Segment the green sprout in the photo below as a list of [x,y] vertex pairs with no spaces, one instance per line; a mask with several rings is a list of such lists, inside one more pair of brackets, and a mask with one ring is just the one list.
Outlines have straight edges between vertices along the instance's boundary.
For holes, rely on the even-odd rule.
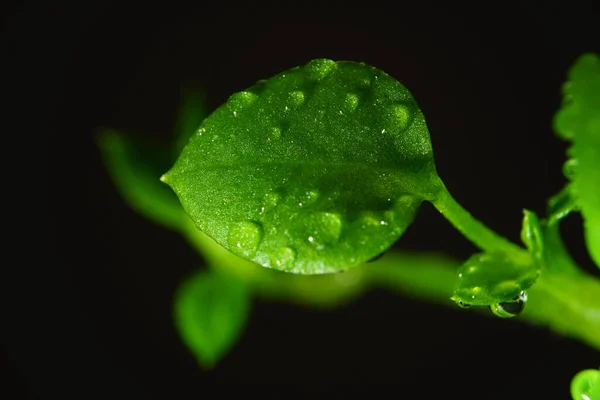
[[[409,90],[385,72],[363,63],[317,59],[277,75],[231,96],[226,103],[207,116],[203,97],[192,91],[185,94],[172,148],[147,149],[112,129],[105,129],[98,138],[109,173],[126,201],[138,212],[185,237],[205,259],[210,269],[189,277],[176,292],[174,318],[182,338],[204,368],[213,368],[239,338],[249,315],[252,296],[257,296],[319,307],[334,307],[355,298],[370,287],[384,287],[430,302],[480,310],[489,308],[496,317],[529,320],[600,350],[600,280],[582,270],[569,255],[560,237],[560,222],[572,212],[582,212],[586,244],[593,261],[600,267],[600,124],[600,58],[594,54],[584,54],[572,65],[565,87],[563,105],[555,116],[554,127],[560,137],[571,142],[564,170],[568,181],[563,189],[549,200],[546,217],[524,209],[520,245],[511,242],[486,227],[455,201],[437,173],[425,118]],[[481,251],[462,263],[442,255],[402,252],[390,249],[414,220],[422,202],[429,202]],[[574,399],[598,399],[598,371],[588,370],[575,376],[571,390]],[[165,162],[156,163],[156,154],[165,155]]]
[[430,138],[425,119],[414,98],[403,85],[382,71],[362,63],[316,59],[303,66],[285,71],[244,91],[233,94],[226,103],[204,120],[172,168],[160,179],[172,187],[198,228],[238,256],[266,267],[299,274],[317,274],[339,272],[360,265],[391,247],[412,222],[422,201],[429,201],[464,234],[485,251],[499,251],[516,261],[527,262],[527,254],[485,227],[459,206],[449,193],[436,172]]

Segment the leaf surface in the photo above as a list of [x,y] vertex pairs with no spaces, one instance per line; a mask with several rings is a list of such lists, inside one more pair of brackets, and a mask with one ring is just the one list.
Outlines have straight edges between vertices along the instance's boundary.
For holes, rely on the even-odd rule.
[[442,185],[435,169],[430,139],[423,115],[409,91],[400,83],[382,71],[362,63],[316,59],[301,67],[293,68],[234,95],[206,119],[192,138],[173,167],[162,179],[174,189],[197,227],[233,253],[263,266],[294,273],[311,274],[338,272],[363,263],[389,248],[397,240],[412,221],[422,201],[434,198]]

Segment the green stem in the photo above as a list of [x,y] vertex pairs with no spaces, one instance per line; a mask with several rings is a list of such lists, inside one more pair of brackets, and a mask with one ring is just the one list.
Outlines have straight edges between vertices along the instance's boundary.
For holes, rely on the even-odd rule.
[[444,186],[439,195],[431,202],[443,216],[451,222],[456,229],[483,251],[490,252],[497,251],[512,255],[518,258],[523,258],[526,254],[523,249],[493,231],[476,219],[455,200]]
[[526,319],[547,326],[556,332],[564,336],[575,338],[595,348],[600,351],[600,297],[596,294],[600,293],[600,281],[590,274],[583,273],[576,275],[569,273],[565,274],[553,272],[556,268],[541,275],[537,282],[528,291],[529,298],[527,306],[521,316]]

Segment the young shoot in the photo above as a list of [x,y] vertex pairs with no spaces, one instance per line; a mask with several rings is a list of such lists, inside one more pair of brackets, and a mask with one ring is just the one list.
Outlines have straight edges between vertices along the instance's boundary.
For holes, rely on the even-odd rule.
[[[334,307],[373,287],[392,289],[417,298],[446,305],[452,300],[460,307],[488,308],[501,319],[517,316],[600,350],[600,280],[582,270],[571,258],[560,236],[559,223],[572,212],[581,212],[587,248],[593,261],[600,267],[600,64],[598,55],[585,54],[574,63],[564,90],[564,102],[554,121],[555,131],[571,144],[564,170],[568,183],[548,201],[547,215],[539,219],[532,211],[524,210],[521,235],[523,248],[504,239],[479,222],[455,201],[436,172],[430,137],[423,114],[408,89],[384,72],[363,63],[318,59],[279,74],[234,95],[205,119],[204,97],[195,92],[186,93],[174,142],[163,150],[146,148],[112,129],[103,131],[98,141],[111,177],[129,206],[156,223],[179,232],[203,256],[209,269],[188,277],[174,295],[174,322],[181,336],[202,367],[211,368],[235,345],[248,319],[253,295],[319,307]],[[387,251],[411,224],[423,200],[429,202],[481,251],[463,263],[433,254]],[[600,399],[600,371],[586,370],[574,377],[571,388],[573,399]],[[158,165],[156,155],[164,155],[168,162]],[[169,166],[173,167],[161,178],[170,188],[157,179]]]

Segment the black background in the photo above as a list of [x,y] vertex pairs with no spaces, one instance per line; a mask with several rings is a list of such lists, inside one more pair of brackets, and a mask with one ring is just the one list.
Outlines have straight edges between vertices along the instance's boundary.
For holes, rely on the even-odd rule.
[[[9,11],[3,36],[19,76],[33,88],[27,105],[31,118],[20,122],[27,127],[42,122],[45,129],[25,129],[21,141],[47,140],[54,157],[40,173],[50,172],[46,194],[58,220],[51,230],[38,217],[36,227],[61,256],[17,264],[19,296],[8,301],[10,312],[4,339],[9,387],[31,398],[188,398],[222,394],[241,384],[255,384],[243,394],[286,396],[295,393],[355,394],[357,385],[374,393],[385,383],[387,395],[399,398],[460,398],[567,399],[570,380],[577,371],[598,366],[600,353],[541,328],[420,303],[393,293],[374,291],[333,312],[255,300],[250,321],[239,343],[211,373],[202,371],[180,341],[171,321],[171,296],[181,279],[203,265],[201,259],[175,234],[152,224],[126,207],[107,176],[93,140],[96,127],[105,126],[166,141],[171,136],[181,81],[192,79],[205,87],[212,110],[232,94],[276,73],[319,57],[367,62],[399,79],[414,95],[427,118],[439,173],[452,193],[463,206],[496,231],[518,242],[522,207],[544,214],[546,199],[562,187],[565,144],[554,136],[549,122],[560,103],[560,87],[572,62],[584,51],[599,51],[598,14],[588,2],[556,9],[518,8],[420,7],[396,1],[393,8],[374,3],[340,7],[332,16],[324,15],[326,5],[288,4],[284,8],[224,3],[177,8],[174,4],[125,9],[116,2],[78,8],[27,6]],[[476,249],[427,203],[396,247],[444,252],[463,260]],[[578,262],[593,270],[583,244],[579,217],[571,216],[564,225],[564,237]],[[32,260],[38,248],[31,244],[28,251]],[[305,23],[280,23],[292,17]],[[299,390],[278,384],[299,384]],[[40,122],[42,112],[48,112],[48,119]],[[320,17],[325,23],[306,23]]]

